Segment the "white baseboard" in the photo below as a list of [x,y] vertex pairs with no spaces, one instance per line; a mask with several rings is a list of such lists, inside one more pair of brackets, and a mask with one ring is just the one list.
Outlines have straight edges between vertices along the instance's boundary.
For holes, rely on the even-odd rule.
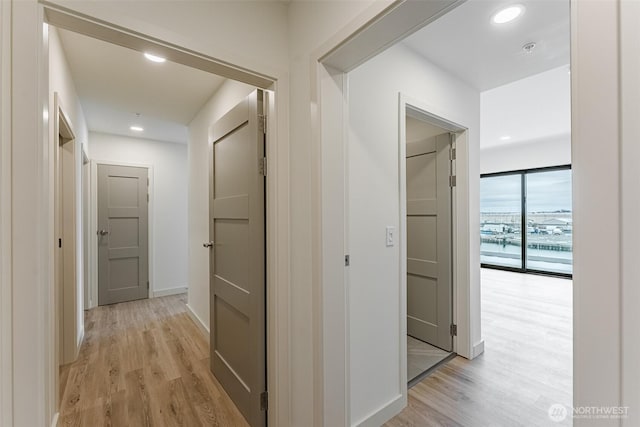
[[51,427],[57,427],[57,425],[59,417],[59,413],[58,412],[54,414],[51,424]]
[[210,330],[202,320],[194,311],[190,306],[189,304],[186,304],[188,314],[194,322],[199,328],[206,336],[208,341],[210,334]]
[[188,288],[187,286],[182,286],[180,287],[170,288],[166,289],[156,290],[153,291],[153,297],[161,297],[179,294],[187,292]]
[[480,355],[484,352],[484,340],[481,340],[481,341],[477,343],[473,346],[472,357],[473,358],[474,358]]
[[388,421],[403,410],[407,404],[407,397],[404,395],[398,395],[398,396],[374,412],[365,417],[364,419],[354,424],[356,427],[379,427]]

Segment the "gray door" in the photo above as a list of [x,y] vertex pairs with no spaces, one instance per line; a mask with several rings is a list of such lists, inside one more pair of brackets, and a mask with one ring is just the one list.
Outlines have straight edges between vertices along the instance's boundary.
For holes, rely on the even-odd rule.
[[263,161],[265,150],[265,136],[261,125],[263,98],[263,92],[258,89],[214,124],[211,147],[210,242],[211,287],[210,296],[211,318],[211,369],[251,426],[266,426],[266,411],[261,404],[261,394],[266,391],[265,268],[265,182]]
[[98,165],[97,177],[98,207],[98,304],[103,305],[146,298],[148,297],[148,174],[147,168],[109,165]]
[[449,180],[451,165],[449,152],[450,146],[450,134],[444,134],[432,138],[407,144],[406,172],[407,176],[407,325],[408,335],[448,351],[452,350],[452,340],[450,329],[452,320],[451,213],[451,191]]

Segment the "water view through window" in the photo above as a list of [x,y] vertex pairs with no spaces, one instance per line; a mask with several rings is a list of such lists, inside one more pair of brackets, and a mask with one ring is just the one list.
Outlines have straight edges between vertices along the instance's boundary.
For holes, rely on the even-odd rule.
[[524,171],[510,174],[490,175],[481,177],[481,198],[480,202],[481,220],[480,228],[481,238],[481,263],[485,265],[554,273],[572,274],[572,240],[571,171],[568,167],[560,169]]

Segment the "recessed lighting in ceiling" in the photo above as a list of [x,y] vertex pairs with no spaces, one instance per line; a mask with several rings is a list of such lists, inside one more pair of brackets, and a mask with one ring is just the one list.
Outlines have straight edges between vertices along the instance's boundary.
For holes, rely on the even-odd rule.
[[503,136],[502,135],[499,139],[502,141],[507,141],[511,139],[511,136],[507,135]]
[[500,10],[492,16],[492,22],[496,24],[504,24],[512,21],[519,17],[525,10],[524,6],[520,5],[512,5]]
[[140,126],[134,126],[136,125],[130,127],[131,132],[132,131],[139,132],[143,132],[144,130],[144,128]]
[[155,55],[148,53],[144,53],[145,58],[153,62],[160,63],[164,63],[166,60],[166,58]]

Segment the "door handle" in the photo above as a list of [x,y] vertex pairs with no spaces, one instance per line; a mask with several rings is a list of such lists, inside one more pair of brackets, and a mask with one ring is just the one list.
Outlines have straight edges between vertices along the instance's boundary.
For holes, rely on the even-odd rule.
[[96,233],[101,236],[105,236],[105,235],[109,234],[109,231],[102,229],[104,230],[100,230]]
[[215,244],[213,241],[209,241],[211,242],[207,242],[203,243],[203,247],[211,249]]

